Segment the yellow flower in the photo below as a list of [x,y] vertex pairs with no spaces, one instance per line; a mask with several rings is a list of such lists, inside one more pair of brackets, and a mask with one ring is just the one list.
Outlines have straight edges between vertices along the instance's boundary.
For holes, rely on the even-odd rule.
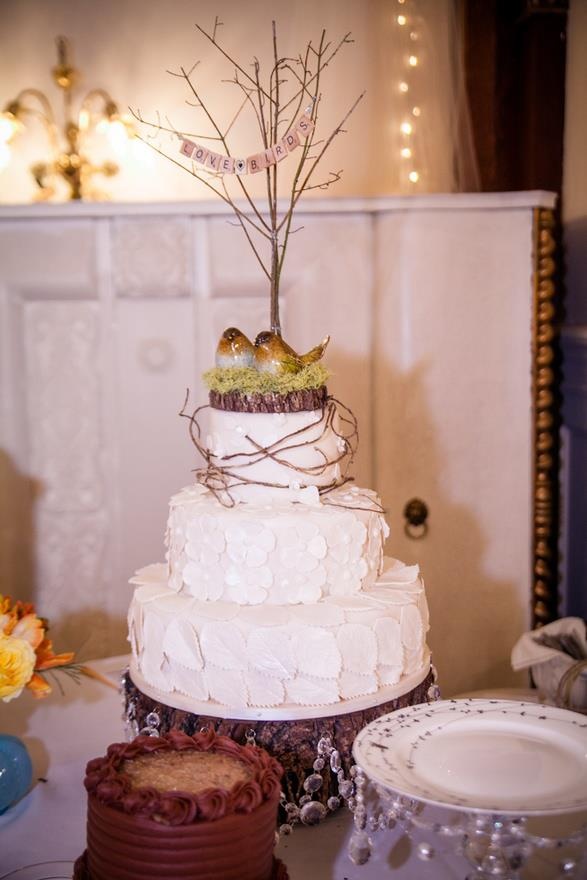
[[36,657],[34,650],[27,640],[0,634],[0,697],[5,703],[19,696],[25,686],[33,675]]

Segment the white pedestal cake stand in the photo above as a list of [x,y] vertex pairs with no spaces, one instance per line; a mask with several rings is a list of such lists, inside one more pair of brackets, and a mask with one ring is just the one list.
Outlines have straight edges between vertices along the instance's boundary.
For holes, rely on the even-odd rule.
[[[564,838],[531,833],[527,823],[530,819],[577,814],[587,809],[587,718],[577,713],[533,703],[488,699],[446,700],[395,711],[370,723],[356,738],[352,753],[359,769],[354,817],[355,829],[348,851],[355,864],[363,864],[369,859],[372,841],[369,833],[396,827],[409,834],[414,828],[452,839],[471,867],[467,880],[520,880],[523,869],[535,848],[576,847],[577,857],[567,855],[559,867],[559,876],[578,878],[587,835],[587,824]],[[426,807],[442,808],[449,813],[447,822],[426,818]],[[424,841],[417,846],[420,859],[434,858],[434,846]]]

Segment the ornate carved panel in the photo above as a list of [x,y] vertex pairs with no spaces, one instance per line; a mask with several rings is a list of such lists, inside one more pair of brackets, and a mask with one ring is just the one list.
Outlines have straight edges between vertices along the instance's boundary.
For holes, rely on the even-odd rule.
[[99,509],[103,502],[103,482],[100,464],[101,444],[100,402],[99,361],[99,322],[98,305],[93,302],[68,302],[39,301],[25,303],[25,345],[27,392],[27,418],[31,468],[42,485],[40,508],[49,511],[86,511]]
[[142,296],[146,297],[187,296],[192,288],[192,275],[189,219],[185,217],[156,217],[152,218],[123,218],[114,220],[112,227],[112,253],[114,286],[118,295],[132,297]]

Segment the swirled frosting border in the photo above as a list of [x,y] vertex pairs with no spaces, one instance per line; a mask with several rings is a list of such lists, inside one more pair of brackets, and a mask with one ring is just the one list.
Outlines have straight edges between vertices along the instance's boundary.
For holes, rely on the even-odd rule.
[[[191,736],[175,729],[162,737],[137,736],[131,743],[115,743],[109,746],[106,756],[93,759],[87,764],[84,784],[87,792],[101,803],[131,815],[139,816],[172,826],[187,825],[200,821],[214,821],[234,813],[250,813],[265,801],[279,797],[283,767],[264,750],[252,745],[243,746],[226,736],[218,735],[211,729]],[[124,761],[163,750],[180,751],[188,750],[207,751],[236,758],[253,772],[251,778],[237,784],[229,791],[219,788],[211,788],[197,794],[179,791],[161,792],[152,787],[132,788],[131,777],[120,769]]]

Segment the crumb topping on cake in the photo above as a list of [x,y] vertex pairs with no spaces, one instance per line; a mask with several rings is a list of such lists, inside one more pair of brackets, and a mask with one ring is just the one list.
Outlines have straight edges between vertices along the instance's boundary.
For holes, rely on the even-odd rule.
[[156,752],[145,755],[140,755],[131,760],[124,760],[119,771],[129,777],[132,789],[151,787],[160,792],[180,791],[197,794],[213,788],[218,788],[230,791],[238,784],[251,779],[254,772],[240,761],[227,756],[209,752],[200,752],[193,749],[179,752],[171,751]]

